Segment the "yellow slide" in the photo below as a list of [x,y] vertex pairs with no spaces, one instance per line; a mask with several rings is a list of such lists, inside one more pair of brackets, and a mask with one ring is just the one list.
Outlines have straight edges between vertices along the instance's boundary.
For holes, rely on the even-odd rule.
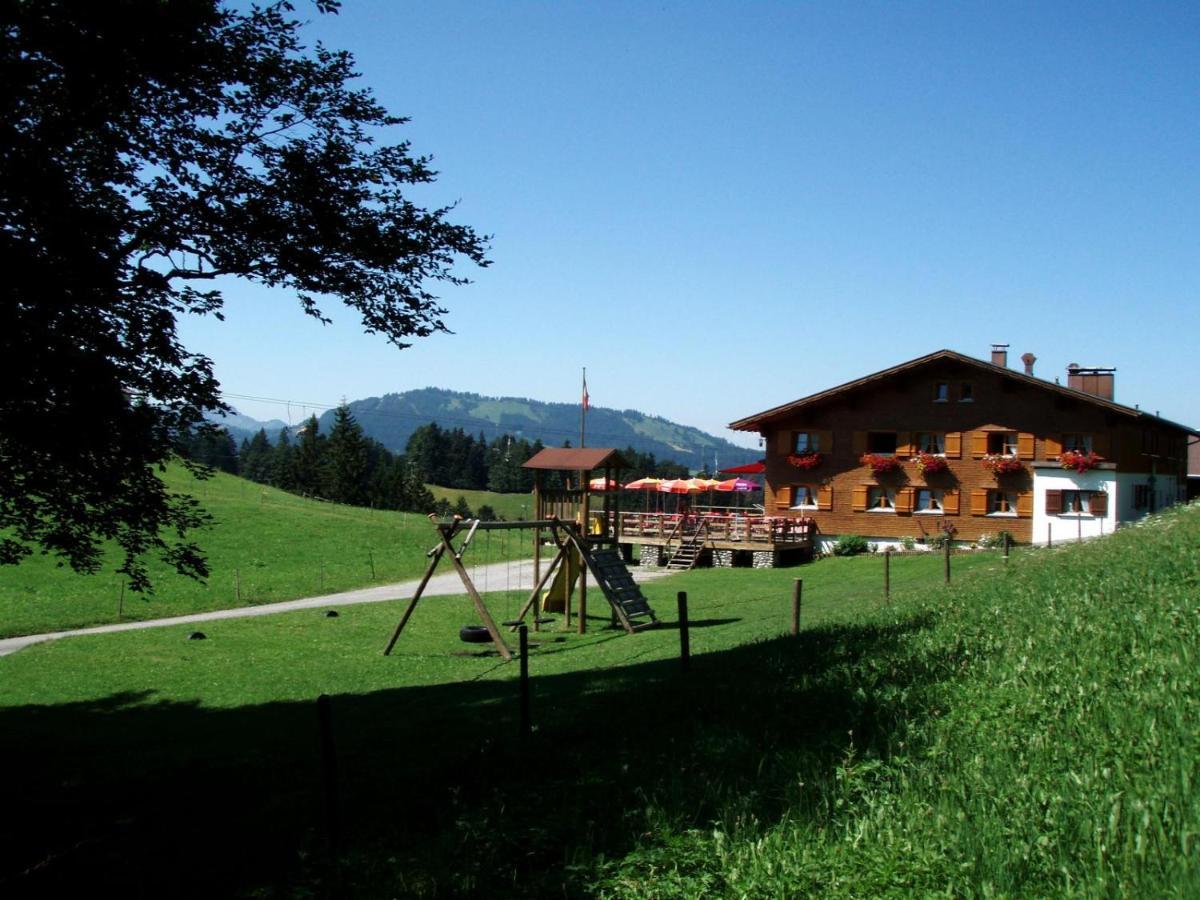
[[557,571],[549,588],[545,589],[542,596],[542,608],[547,611],[564,612],[578,581],[582,567],[582,562],[579,552],[572,546]]

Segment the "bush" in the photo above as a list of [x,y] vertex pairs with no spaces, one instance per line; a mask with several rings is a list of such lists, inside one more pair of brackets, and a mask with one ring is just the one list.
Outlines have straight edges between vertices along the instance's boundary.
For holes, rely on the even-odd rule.
[[865,538],[859,535],[850,534],[848,535],[842,535],[835,544],[832,551],[835,556],[851,556],[861,554],[867,552],[869,548],[869,544]]
[[951,538],[947,533],[939,533],[929,536],[926,540],[926,545],[932,549],[937,550],[942,550]]
[[916,539],[911,536],[908,536],[901,538],[900,543],[904,551],[914,551],[916,544]]
[[984,535],[977,542],[979,547],[983,549],[1003,549],[1006,535],[1009,540],[1010,546],[1015,542],[1009,532],[1002,531],[994,535]]

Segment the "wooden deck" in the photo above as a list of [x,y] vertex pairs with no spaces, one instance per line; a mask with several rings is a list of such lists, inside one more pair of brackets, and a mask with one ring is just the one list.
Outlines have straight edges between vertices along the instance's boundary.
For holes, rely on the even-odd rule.
[[680,543],[685,534],[693,534],[702,529],[704,546],[718,550],[744,550],[751,551],[813,549],[815,525],[811,519],[729,514],[691,514],[683,517],[678,514],[622,512],[618,516],[617,543],[666,546]]

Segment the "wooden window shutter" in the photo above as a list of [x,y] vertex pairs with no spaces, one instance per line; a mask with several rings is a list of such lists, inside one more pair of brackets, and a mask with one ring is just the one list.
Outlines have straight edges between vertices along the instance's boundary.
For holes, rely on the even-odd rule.
[[866,512],[868,496],[868,486],[864,485],[857,485],[853,487],[852,500],[852,510],[856,512]]
[[1092,446],[1093,450],[1098,456],[1102,457],[1107,461],[1111,454],[1111,444],[1110,435],[1105,432],[1100,433],[1096,433],[1092,435]]
[[794,433],[788,430],[784,430],[777,433],[777,452],[782,455],[787,455],[792,453],[794,449]]
[[852,441],[852,449],[853,455],[857,458],[866,452],[867,442],[867,433],[863,431],[854,431]]
[[775,495],[775,504],[776,508],[783,509],[789,508],[791,505],[793,488],[790,486],[782,486],[777,491]]
[[1017,493],[1017,508],[1016,510],[1018,517],[1027,518],[1032,515],[1033,505],[1033,496],[1031,491],[1022,491]]
[[987,515],[988,489],[979,488],[981,489],[974,489],[971,494],[971,514],[977,516]]
[[822,485],[818,487],[817,500],[818,510],[825,511],[832,511],[832,502],[833,490],[831,485]]
[[987,454],[988,439],[986,431],[975,431],[971,433],[971,453],[974,458],[981,458]]
[[1045,439],[1045,455],[1047,459],[1051,459],[1059,457],[1063,451],[1061,434],[1055,433],[1053,434],[1048,434]]
[[908,515],[912,514],[914,506],[914,488],[910,487],[904,487],[897,491],[896,498],[895,507],[898,514]]
[[832,453],[833,449],[833,433],[830,429],[816,432],[819,446],[819,452],[827,455]]
[[907,431],[899,431],[897,434],[897,444],[896,455],[902,457],[912,457],[914,449],[912,445],[912,433]]
[[1046,514],[1049,516],[1056,516],[1062,514],[1062,492],[1059,490],[1048,490],[1046,493]]
[[1035,434],[1022,432],[1018,434],[1018,458],[1025,460],[1031,460],[1035,458]]
[[949,432],[945,434],[944,447],[946,457],[956,459],[961,458],[962,448],[962,436],[961,432]]
[[1089,504],[1090,511],[1093,516],[1106,517],[1108,512],[1108,494],[1103,491],[1095,491],[1091,493]]
[[949,489],[944,491],[943,496],[943,513],[946,515],[959,515],[960,511],[960,492],[956,489]]

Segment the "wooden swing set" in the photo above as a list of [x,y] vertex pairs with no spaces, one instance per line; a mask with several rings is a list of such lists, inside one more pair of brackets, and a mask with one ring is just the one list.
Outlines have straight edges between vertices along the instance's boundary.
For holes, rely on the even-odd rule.
[[[548,621],[543,616],[543,592],[555,573],[565,566],[570,567],[572,558],[580,562],[580,617],[586,616],[586,578],[582,576],[585,570],[590,573],[612,607],[614,622],[630,634],[659,624],[653,612],[615,550],[593,550],[582,537],[579,525],[554,518],[508,522],[484,522],[477,519],[434,523],[439,542],[427,552],[430,562],[384,651],[384,655],[389,655],[413,613],[430,579],[443,559],[448,558],[459,576],[480,620],[500,656],[511,661],[513,654],[463,562],[463,558],[477,533],[519,529],[532,530],[537,534],[549,533],[557,549],[557,554],[543,572],[515,618],[502,622],[503,626],[514,632],[532,611],[534,629]],[[568,594],[563,597],[565,610],[569,614],[573,579],[562,578]],[[454,541],[464,530],[466,535],[456,550]]]

